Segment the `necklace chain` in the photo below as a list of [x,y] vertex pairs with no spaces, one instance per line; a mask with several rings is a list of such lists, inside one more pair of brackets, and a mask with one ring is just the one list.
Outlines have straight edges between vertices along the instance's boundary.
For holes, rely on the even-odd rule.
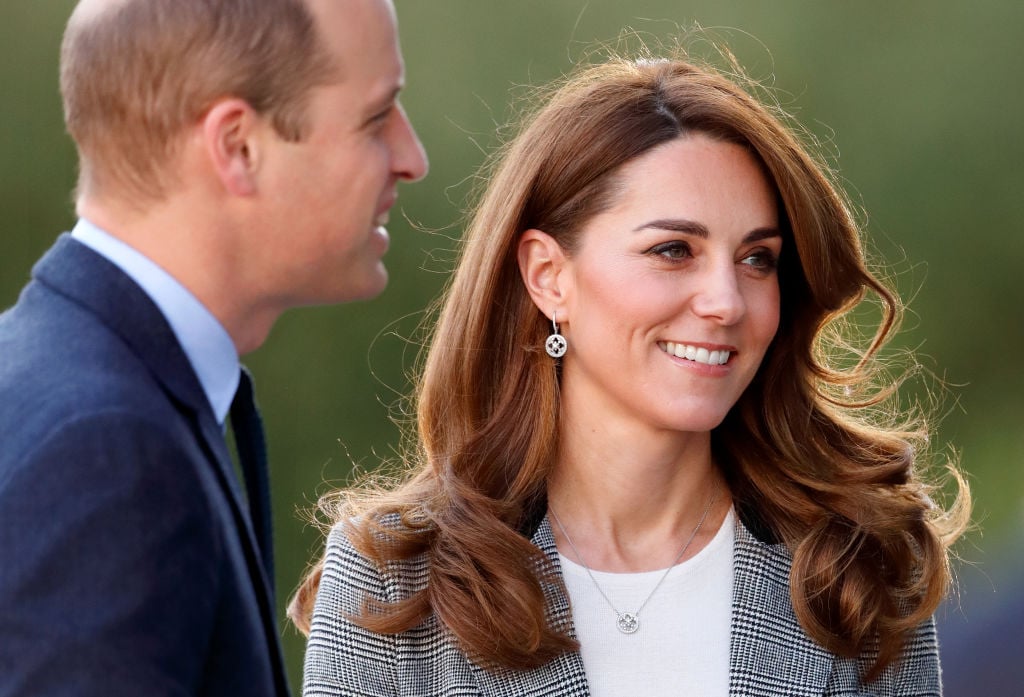
[[717,496],[717,486],[709,499],[696,526],[675,558],[662,575],[635,612],[622,612],[616,608],[598,582],[591,569],[586,562],[553,509],[549,506],[549,512],[595,587],[611,610],[616,614],[616,625],[620,631],[626,634],[632,634],[639,630],[639,616],[641,612],[685,553],[703,525]]

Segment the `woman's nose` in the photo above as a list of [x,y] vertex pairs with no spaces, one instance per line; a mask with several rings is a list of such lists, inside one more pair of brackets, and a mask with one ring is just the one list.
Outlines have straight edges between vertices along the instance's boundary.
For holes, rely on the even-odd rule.
[[695,314],[713,320],[725,325],[732,325],[739,321],[746,314],[746,303],[740,288],[736,265],[730,260],[727,262],[716,262],[708,267],[698,280],[698,289],[694,296],[692,304]]

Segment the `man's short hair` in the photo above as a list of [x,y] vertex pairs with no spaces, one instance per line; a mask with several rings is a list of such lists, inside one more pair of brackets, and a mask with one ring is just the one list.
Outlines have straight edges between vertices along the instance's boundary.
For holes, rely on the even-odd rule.
[[65,33],[61,56],[61,85],[67,129],[78,146],[80,162],[79,193],[113,192],[140,200],[161,199],[175,182],[171,165],[177,155],[183,131],[194,123],[220,98],[235,97],[245,100],[255,111],[268,117],[282,137],[296,142],[305,136],[306,98],[313,87],[335,81],[339,69],[317,31],[316,21],[304,0],[85,0],[76,7]]

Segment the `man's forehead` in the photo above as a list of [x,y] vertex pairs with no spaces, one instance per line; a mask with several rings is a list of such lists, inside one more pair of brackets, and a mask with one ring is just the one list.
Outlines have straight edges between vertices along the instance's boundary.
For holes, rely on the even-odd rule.
[[306,4],[317,23],[353,38],[364,38],[369,31],[372,35],[378,32],[393,35],[396,27],[396,13],[391,0],[305,0]]
[[383,83],[379,89],[390,91],[400,86],[404,75],[404,69],[399,48],[395,15],[393,6],[389,0],[306,0],[318,24],[318,32],[329,50],[338,60],[342,80],[351,79],[360,80],[370,79],[376,83]]

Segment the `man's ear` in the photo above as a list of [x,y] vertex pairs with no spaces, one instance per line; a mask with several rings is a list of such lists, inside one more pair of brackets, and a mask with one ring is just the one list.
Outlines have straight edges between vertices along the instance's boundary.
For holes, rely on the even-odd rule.
[[228,192],[238,196],[249,196],[257,192],[256,177],[261,153],[256,136],[256,131],[260,123],[260,118],[249,104],[242,99],[229,98],[216,102],[202,119],[202,142],[213,172]]
[[535,304],[541,312],[551,319],[557,311],[563,322],[567,317],[564,309],[567,289],[567,275],[562,272],[566,269],[568,260],[563,249],[554,238],[541,230],[531,229],[522,233],[519,240],[517,255],[520,272],[527,290]]

